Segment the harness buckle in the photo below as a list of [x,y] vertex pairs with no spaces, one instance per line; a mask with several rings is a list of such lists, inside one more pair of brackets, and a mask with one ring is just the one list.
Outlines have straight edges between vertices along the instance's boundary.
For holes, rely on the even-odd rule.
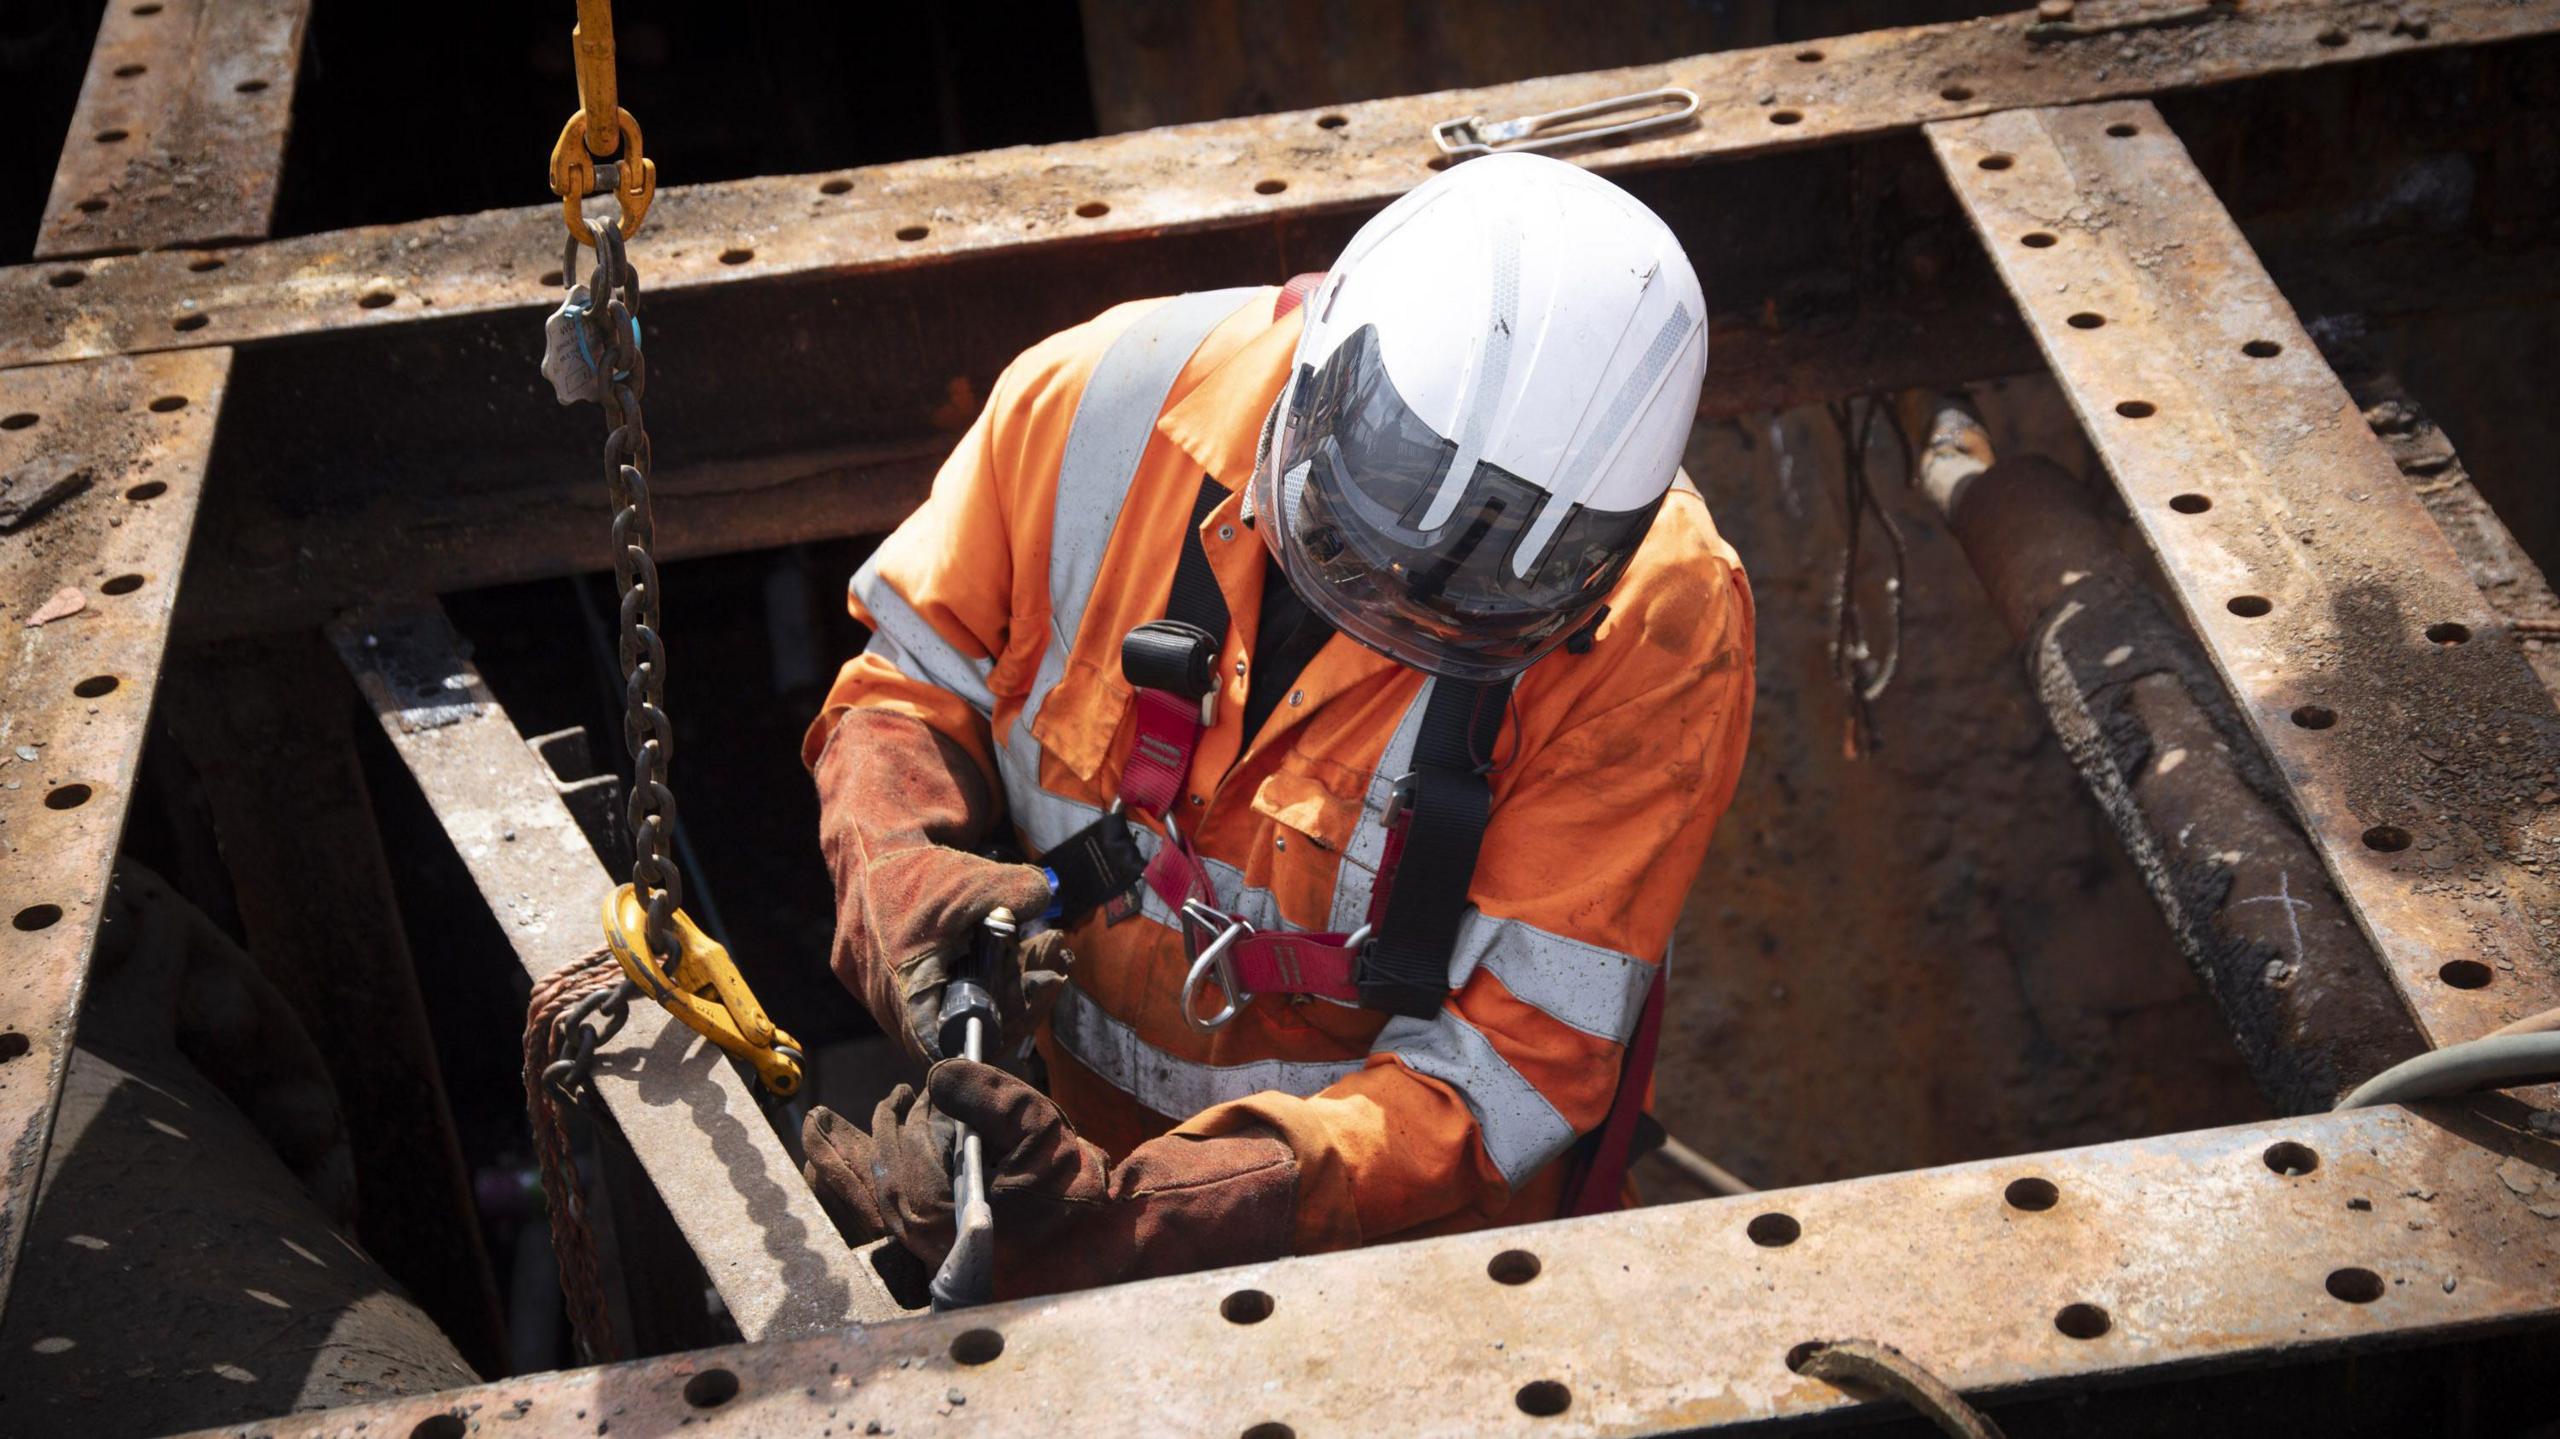
[[[1229,955],[1238,941],[1255,933],[1252,925],[1241,917],[1229,916],[1195,899],[1182,906],[1181,919],[1186,946],[1191,948],[1194,957],[1181,989],[1180,1006],[1185,1021],[1199,1033],[1210,1034],[1228,1024],[1250,1004],[1255,996],[1241,990]],[[1213,973],[1224,1000],[1219,1011],[1204,1018],[1199,1012],[1196,996],[1202,984]],[[1197,945],[1197,935],[1213,929],[1217,934],[1205,947]]]

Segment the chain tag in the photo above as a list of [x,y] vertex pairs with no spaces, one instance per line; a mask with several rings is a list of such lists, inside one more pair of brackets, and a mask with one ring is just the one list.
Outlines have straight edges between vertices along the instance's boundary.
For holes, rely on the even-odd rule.
[[593,303],[589,288],[581,283],[570,290],[563,302],[545,321],[545,350],[540,371],[552,383],[559,405],[568,406],[583,402],[602,401],[590,334]]

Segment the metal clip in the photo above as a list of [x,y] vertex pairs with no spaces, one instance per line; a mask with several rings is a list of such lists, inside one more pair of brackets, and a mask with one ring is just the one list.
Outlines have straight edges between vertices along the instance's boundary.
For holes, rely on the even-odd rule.
[[[1481,115],[1442,121],[1431,127],[1431,139],[1444,154],[1461,157],[1508,151],[1540,151],[1674,125],[1693,117],[1702,105],[1698,94],[1683,87],[1665,87],[1515,119],[1489,123]],[[1628,111],[1649,109],[1658,111],[1608,123],[1586,123]]]
[[[1199,1033],[1212,1033],[1230,1023],[1254,998],[1240,989],[1228,956],[1237,941],[1254,933],[1252,926],[1242,918],[1228,916],[1195,900],[1186,902],[1181,913],[1186,944],[1190,946],[1199,930],[1215,929],[1219,931],[1206,947],[1193,948],[1194,959],[1182,986],[1180,1005],[1184,1019]],[[1224,1000],[1220,1011],[1204,1018],[1198,1012],[1195,995],[1213,969]]]

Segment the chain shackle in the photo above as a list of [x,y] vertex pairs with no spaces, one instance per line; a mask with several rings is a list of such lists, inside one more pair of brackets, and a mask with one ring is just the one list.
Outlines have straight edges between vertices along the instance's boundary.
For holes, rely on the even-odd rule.
[[621,234],[626,237],[638,232],[655,193],[655,166],[645,155],[640,125],[629,111],[618,107],[615,49],[610,0],[578,0],[579,19],[571,38],[581,108],[570,116],[552,150],[549,165],[550,189],[563,200],[565,226],[580,245],[596,245],[596,232],[582,214],[583,201],[598,191],[599,166],[617,156],[608,186],[618,201]]

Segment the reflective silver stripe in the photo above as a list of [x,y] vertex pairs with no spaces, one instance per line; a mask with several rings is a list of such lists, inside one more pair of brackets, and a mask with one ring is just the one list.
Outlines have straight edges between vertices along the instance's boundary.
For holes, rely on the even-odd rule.
[[1215,1066],[1179,1058],[1146,1043],[1131,1027],[1108,1013],[1070,981],[1051,1016],[1053,1038],[1090,1071],[1153,1112],[1179,1121],[1218,1104],[1273,1090],[1301,1097],[1312,1096],[1363,1067],[1364,1061],[1299,1062],[1268,1060],[1230,1066]]
[[1445,525],[1470,487],[1508,374],[1514,337],[1518,325],[1521,233],[1511,221],[1494,217],[1484,238],[1490,251],[1491,269],[1488,313],[1483,343],[1474,356],[1473,385],[1459,420],[1459,442],[1448,469],[1418,528],[1427,532]]
[[992,717],[993,697],[988,682],[992,662],[963,655],[928,624],[895,588],[879,577],[876,554],[856,571],[848,590],[874,617],[873,635],[867,652],[882,655],[908,677],[936,686],[965,700],[983,717]]
[[1185,294],[1161,303],[1141,316],[1110,345],[1081,392],[1061,460],[1049,558],[1050,631],[1034,685],[1015,723],[1027,732],[1063,673],[1104,554],[1124,506],[1126,495],[1175,381],[1201,342],[1256,291],[1243,288]]
[[1333,931],[1349,933],[1366,921],[1375,877],[1387,836],[1385,821],[1398,781],[1411,771],[1420,724],[1437,682],[1427,678],[1412,700],[1375,765],[1363,798],[1363,813],[1341,858],[1329,922]]
[[1400,1016],[1390,1021],[1378,1036],[1373,1052],[1391,1053],[1410,1068],[1448,1084],[1461,1095],[1475,1119],[1487,1151],[1507,1182],[1515,1188],[1562,1152],[1575,1140],[1575,1131],[1547,1099],[1496,1051],[1484,1034],[1454,1012],[1445,1009],[1429,1021]]
[[1665,378],[1674,359],[1690,339],[1694,324],[1684,304],[1677,303],[1596,426],[1570,459],[1511,557],[1515,575],[1526,577],[1542,560],[1553,536],[1590,487],[1591,475],[1611,457],[1642,403],[1649,399]]
[[1462,918],[1451,965],[1451,989],[1460,989],[1480,966],[1497,976],[1513,996],[1568,1027],[1622,1045],[1631,1038],[1655,974],[1654,967],[1629,955],[1547,932],[1517,920],[1490,918],[1471,907]]

